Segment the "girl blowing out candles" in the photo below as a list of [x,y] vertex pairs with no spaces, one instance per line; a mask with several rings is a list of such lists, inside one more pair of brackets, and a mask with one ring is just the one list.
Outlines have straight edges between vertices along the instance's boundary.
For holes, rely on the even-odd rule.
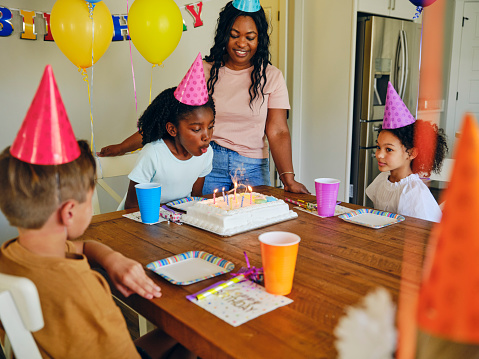
[[[366,194],[374,202],[374,208],[381,210],[419,218],[431,221],[439,222],[442,214],[438,205],[428,188],[419,177],[417,173],[429,173],[431,168],[435,172],[439,172],[443,161],[448,150],[444,131],[431,123],[420,120],[415,120],[390,83],[387,92],[385,114],[383,124],[378,137],[377,143],[376,158],[381,172],[366,190]],[[424,150],[430,144],[435,145],[433,158],[428,158],[429,151]]]
[[[125,203],[125,208],[138,207],[135,187],[136,183],[145,183],[156,182],[162,185],[161,202],[163,203],[189,196],[201,196],[205,176],[211,171],[213,152],[209,145],[214,127],[215,109],[213,101],[207,92],[201,59],[201,55],[198,55],[190,70],[178,87],[165,90],[156,98],[139,119],[139,128],[142,135],[144,147],[134,168],[129,176],[130,182]],[[190,81],[195,81],[199,86],[189,86]]]

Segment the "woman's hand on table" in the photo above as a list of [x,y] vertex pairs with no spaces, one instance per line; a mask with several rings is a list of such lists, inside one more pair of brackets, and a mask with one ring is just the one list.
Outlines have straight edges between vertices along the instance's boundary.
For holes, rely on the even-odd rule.
[[284,188],[284,190],[288,192],[299,193],[310,194],[310,193],[307,189],[302,183],[298,182],[293,179],[293,180],[290,181],[285,183],[286,182],[283,182]]
[[161,288],[153,282],[153,280],[147,276],[141,264],[138,262],[124,256],[118,252],[113,252],[106,261],[104,267],[116,288],[126,297],[136,293],[147,299],[151,299],[161,296]]

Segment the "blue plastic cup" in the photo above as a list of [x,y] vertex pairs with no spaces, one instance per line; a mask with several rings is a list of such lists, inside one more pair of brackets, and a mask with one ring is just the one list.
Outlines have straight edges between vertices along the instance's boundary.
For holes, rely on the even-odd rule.
[[135,185],[138,203],[139,205],[142,222],[148,224],[157,223],[159,220],[160,207],[161,191],[161,185],[158,183],[145,183]]

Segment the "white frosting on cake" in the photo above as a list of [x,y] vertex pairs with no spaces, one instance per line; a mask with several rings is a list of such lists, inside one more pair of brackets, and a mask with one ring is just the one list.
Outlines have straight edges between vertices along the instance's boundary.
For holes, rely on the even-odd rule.
[[[216,196],[215,200],[211,199],[197,202],[193,205],[187,208],[187,213],[182,216],[182,221],[191,225],[222,235],[227,236],[283,221],[298,217],[294,211],[289,210],[289,206],[283,201],[270,196],[266,197],[258,193],[245,193],[243,199],[242,195],[236,195],[236,201],[233,194],[228,195],[228,198],[221,196]],[[255,203],[255,199],[268,199],[271,201],[264,203]]]

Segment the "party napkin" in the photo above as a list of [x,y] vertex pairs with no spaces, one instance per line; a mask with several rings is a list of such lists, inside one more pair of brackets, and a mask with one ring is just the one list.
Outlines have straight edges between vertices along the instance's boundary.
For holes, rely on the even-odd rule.
[[[122,216],[125,217],[141,223],[142,223],[140,211],[139,211],[131,213],[125,214]],[[150,225],[167,221],[167,219],[160,217],[158,222],[152,223],[148,223],[146,224]]]
[[[248,280],[246,280],[227,287],[216,293],[212,294],[201,300],[196,299],[196,294],[187,296],[187,299],[223,320],[232,326],[236,327],[248,321],[268,312],[272,311],[279,307],[287,305],[293,302],[293,300],[284,296],[268,294],[264,287]],[[205,290],[219,284],[215,283],[214,285],[207,288]]]
[[[340,205],[336,205],[335,210],[334,216],[337,216],[342,214],[347,213],[354,211],[354,209],[346,207]],[[321,218],[326,218],[328,217],[320,216],[317,212],[317,210],[312,210],[305,208],[297,206],[292,208],[299,210],[312,214]]]

